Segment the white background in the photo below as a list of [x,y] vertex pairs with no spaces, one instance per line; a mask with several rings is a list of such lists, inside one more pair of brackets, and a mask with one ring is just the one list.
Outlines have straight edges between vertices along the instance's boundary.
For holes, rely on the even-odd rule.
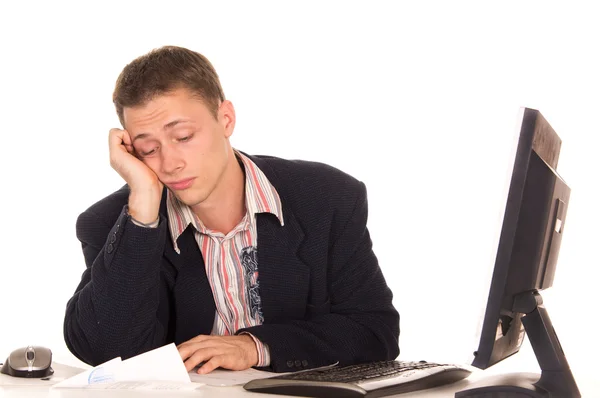
[[[600,78],[598,13],[591,2],[506,1],[502,2],[460,1],[346,2],[305,1],[283,2],[95,2],[3,2],[0,8],[0,84],[2,203],[2,238],[0,242],[0,357],[21,345],[36,344],[51,346],[57,359],[74,361],[61,338],[64,309],[85,267],[75,229],[75,218],[90,205],[123,185],[108,163],[107,133],[119,124],[111,100],[115,80],[126,63],[153,48],[169,44],[189,47],[206,55],[216,67],[227,97],[237,109],[237,123],[232,145],[249,153],[323,161],[349,173],[367,183],[370,207],[369,226],[377,254],[401,315],[401,358],[471,363],[488,291],[512,160],[512,145],[520,106],[538,108],[564,141],[558,171],[573,189],[554,287],[542,293],[574,373],[585,372],[598,353],[592,320],[596,315],[598,268],[598,124]],[[534,354],[525,348],[519,357],[535,371]]]

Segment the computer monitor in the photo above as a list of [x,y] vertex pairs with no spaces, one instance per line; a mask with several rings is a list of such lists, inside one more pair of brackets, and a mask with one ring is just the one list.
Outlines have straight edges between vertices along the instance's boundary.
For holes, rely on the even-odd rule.
[[483,370],[518,352],[526,334],[534,351],[541,369],[541,374],[514,374],[489,378],[483,381],[483,385],[456,393],[455,397],[580,397],[579,391],[542,300],[540,291],[552,286],[562,237],[570,194],[570,189],[556,171],[562,142],[558,135],[537,109],[522,108],[520,114],[520,131],[491,284],[479,344],[472,365]]

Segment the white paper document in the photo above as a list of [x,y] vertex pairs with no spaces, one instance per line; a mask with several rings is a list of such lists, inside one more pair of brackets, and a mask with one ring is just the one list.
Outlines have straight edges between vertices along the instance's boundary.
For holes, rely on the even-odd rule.
[[53,385],[52,388],[87,388],[118,389],[196,389],[199,384],[192,385],[185,366],[177,349],[173,343],[164,346],[128,359],[123,361],[118,357]]
[[225,386],[242,385],[252,380],[272,377],[280,374],[277,373],[262,371],[251,368],[243,371],[235,371],[218,368],[207,374],[197,374],[197,368],[189,372],[189,377],[193,383],[200,383],[212,386]]

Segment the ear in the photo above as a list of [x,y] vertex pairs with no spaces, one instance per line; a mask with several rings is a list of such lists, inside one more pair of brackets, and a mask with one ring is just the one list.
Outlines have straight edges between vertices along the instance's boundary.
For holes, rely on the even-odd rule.
[[226,100],[221,103],[218,113],[219,121],[223,127],[225,132],[225,137],[228,138],[232,135],[235,126],[236,118],[235,111],[232,102],[228,100]]

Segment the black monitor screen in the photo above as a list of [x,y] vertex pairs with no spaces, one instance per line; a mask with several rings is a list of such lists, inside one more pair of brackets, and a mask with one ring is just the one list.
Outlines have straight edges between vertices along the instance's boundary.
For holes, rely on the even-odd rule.
[[473,362],[474,366],[484,369],[510,356],[518,351],[524,339],[525,331],[521,321],[522,314],[515,311],[515,299],[519,294],[546,289],[552,285],[555,271],[570,193],[570,189],[556,172],[561,144],[560,138],[538,110],[523,108],[521,115],[520,132],[492,279],[479,346]]

